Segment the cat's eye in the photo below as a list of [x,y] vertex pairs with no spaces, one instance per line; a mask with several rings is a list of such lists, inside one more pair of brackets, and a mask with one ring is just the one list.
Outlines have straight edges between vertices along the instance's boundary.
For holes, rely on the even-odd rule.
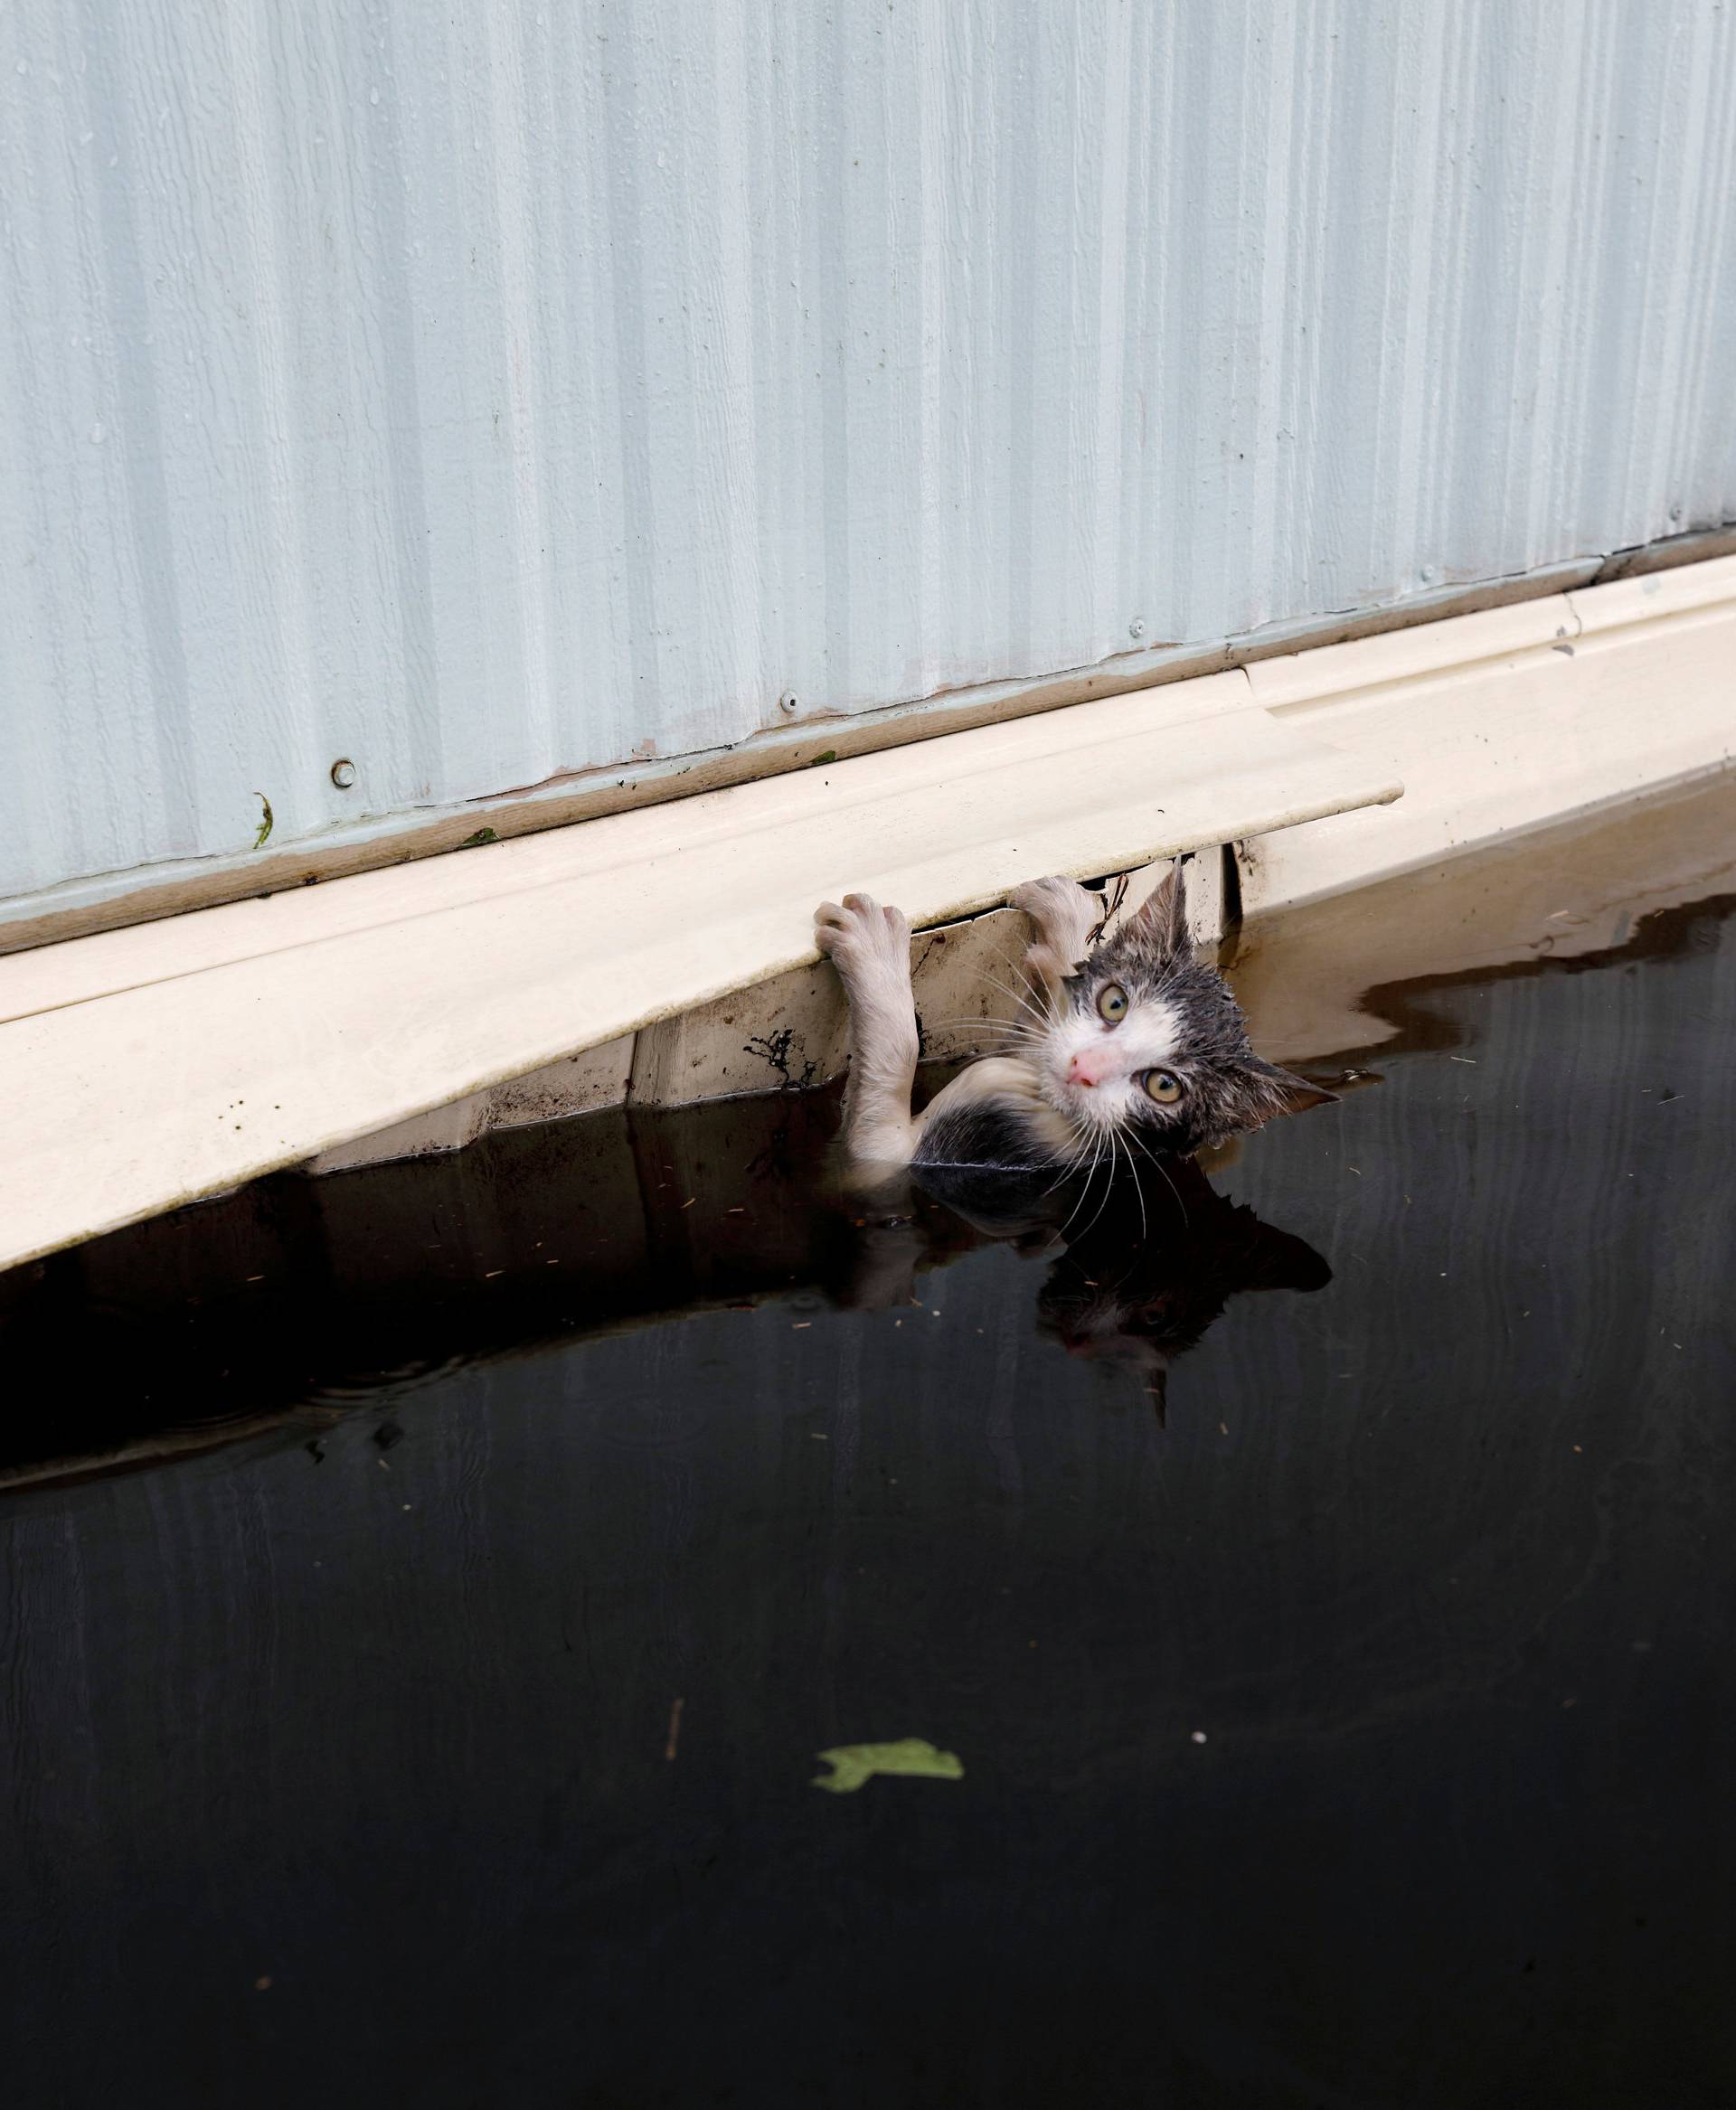
[[1129,1005],[1126,992],[1118,984],[1109,984],[1101,990],[1097,999],[1097,1009],[1100,1016],[1109,1024],[1118,1023],[1127,1014]]
[[1174,1106],[1183,1097],[1184,1088],[1180,1079],[1168,1070],[1155,1069],[1146,1071],[1143,1080],[1144,1088],[1150,1098],[1160,1105]]

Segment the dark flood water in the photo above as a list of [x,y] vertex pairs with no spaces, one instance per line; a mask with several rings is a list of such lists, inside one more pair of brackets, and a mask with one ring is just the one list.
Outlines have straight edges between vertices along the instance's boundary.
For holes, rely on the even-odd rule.
[[[1736,2101],[1736,928],[1728,899],[1654,918],[1605,953],[1381,994],[1399,1038],[1320,1066],[1379,1073],[1146,1206],[1111,1208],[1069,1257],[986,1238],[926,1203],[909,1224],[856,1224],[826,1201],[816,1167],[834,1109],[813,1097],[516,1134],[449,1160],[267,1188],[58,1260],[6,1286],[0,1926],[7,2099],[17,2105],[1727,2105]],[[823,1747],[913,1737],[958,1755],[962,1779],[876,1777],[850,1795],[810,1785]]]

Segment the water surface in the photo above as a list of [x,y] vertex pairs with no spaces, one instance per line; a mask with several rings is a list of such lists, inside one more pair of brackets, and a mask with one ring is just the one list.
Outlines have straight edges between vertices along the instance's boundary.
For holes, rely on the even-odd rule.
[[[816,1177],[831,1102],[811,1097],[656,1120],[610,1115],[334,1182],[285,1181],[58,1260],[7,1285],[1,1935],[11,2099],[21,2104],[872,2105],[1728,2105],[1736,2096],[1733,1761],[1736,928],[1726,896],[1626,923],[1615,942],[1383,990],[1363,1041],[1315,1052],[1323,1073],[1362,1071],[1340,1106],[1274,1126],[1184,1192],[1145,1246],[1114,1213],[1072,1258],[986,1236],[926,1204],[907,1223],[853,1220]],[[822,1747],[914,1736],[959,1756],[963,1779],[880,1778],[844,1796],[809,1785]]]

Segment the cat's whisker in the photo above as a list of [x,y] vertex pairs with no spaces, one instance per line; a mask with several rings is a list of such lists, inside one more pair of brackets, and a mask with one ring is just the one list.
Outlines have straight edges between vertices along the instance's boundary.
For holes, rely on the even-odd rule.
[[1152,1235],[1152,1228],[1146,1220],[1146,1190],[1139,1182],[1139,1168],[1133,1162],[1133,1147],[1126,1137],[1122,1137],[1122,1154],[1127,1157],[1127,1176],[1133,1183],[1133,1197],[1139,1204],[1139,1242],[1142,1246]]
[[992,975],[986,975],[984,979],[1007,997],[1023,1012],[1026,1012],[1040,1028],[1048,1025],[1047,1017],[1034,993],[1021,993]]
[[[1187,1210],[1172,1177],[1162,1163],[1142,1142],[1138,1142],[1138,1147],[1170,1188],[1181,1215],[1184,1228],[1187,1227],[1189,1220]],[[1137,1138],[1129,1139],[1137,1142]]]
[[[970,1014],[987,1022],[1016,1023],[1032,1032],[1043,1032],[1052,1030],[1052,1022],[1039,1013],[1032,1012],[1027,1005],[1021,1004],[1011,1018],[1004,1014],[997,1016],[986,1010]],[[1003,992],[1016,1003],[1018,1000],[1013,992]]]
[[1027,980],[1021,987],[1015,987],[993,974],[986,974],[984,979],[1024,1009],[1033,1010],[1039,1016],[1044,1016],[1042,988],[1034,982]]
[[[1091,1159],[1084,1177],[1084,1185],[1080,1198],[1061,1226],[1061,1232],[1064,1233],[1090,1195],[1090,1190],[1102,1156],[1106,1138],[1110,1136],[1111,1132],[1100,1129],[1093,1141]],[[1079,1236],[1082,1238],[1100,1214],[1103,1204],[1099,1203],[1098,1210]],[[1112,1178],[1106,1184],[1104,1201],[1107,1201],[1109,1187],[1113,1184]]]
[[1105,1195],[1105,1205],[1120,1178],[1120,1140],[1114,1127],[1109,1129],[1109,1187]]
[[1035,1044],[1040,1043],[1044,1036],[1040,1029],[1022,1021],[990,1018],[978,1015],[939,1020],[925,1017],[923,1022],[926,1030],[954,1030],[971,1028],[1014,1034]]
[[1042,1009],[1042,986],[1025,966],[1025,954],[1021,953],[1016,960],[1009,954],[995,953],[995,966],[1004,967],[1023,988],[1026,996]]
[[1109,1201],[1114,1186],[1116,1161],[1114,1151],[1116,1138],[1113,1128],[1106,1131],[1110,1147],[1110,1161],[1103,1196],[1090,1220],[1078,1235],[1081,1242],[1094,1228]]
[[1142,1229],[1141,1233],[1142,1244],[1149,1238],[1149,1229],[1143,1199],[1143,1191],[1133,1158],[1130,1139],[1124,1138],[1123,1143],[1127,1156],[1129,1173],[1139,1205]]
[[[1064,1239],[1067,1229],[1089,1192],[1091,1173],[1095,1164],[1095,1156],[1084,1173],[1081,1192],[1066,1216],[1058,1227],[1057,1235]],[[1061,1179],[1054,1182],[1056,1186],[1061,1185],[1068,1174],[1076,1170],[1079,1162],[1076,1158]]]
[[1078,1169],[1092,1139],[1076,1131],[1077,1142],[1075,1149],[1064,1157],[1056,1179],[1037,1196],[1039,1201],[1045,1199],[1065,1182]]
[[1040,1057],[1044,1039],[1035,1029],[1015,1021],[974,1019],[934,1020],[925,1018],[922,1022],[925,1036],[962,1036],[968,1041],[968,1048],[937,1056],[931,1052],[925,1053],[924,1060],[948,1060],[957,1054],[967,1054],[971,1061],[986,1055],[998,1055],[1036,1065]]
[[1041,1192],[1037,1198],[1038,1202],[1045,1200],[1067,1181],[1078,1168],[1080,1154],[1074,1154],[1063,1162],[1055,1179]]

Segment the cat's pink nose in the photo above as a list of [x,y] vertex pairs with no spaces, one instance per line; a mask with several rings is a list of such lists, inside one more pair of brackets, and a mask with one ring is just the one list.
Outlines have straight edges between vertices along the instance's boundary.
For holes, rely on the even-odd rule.
[[1094,1088],[1101,1082],[1107,1072],[1104,1058],[1093,1055],[1092,1051],[1082,1050],[1072,1053],[1070,1062],[1067,1079],[1070,1083],[1088,1088]]

